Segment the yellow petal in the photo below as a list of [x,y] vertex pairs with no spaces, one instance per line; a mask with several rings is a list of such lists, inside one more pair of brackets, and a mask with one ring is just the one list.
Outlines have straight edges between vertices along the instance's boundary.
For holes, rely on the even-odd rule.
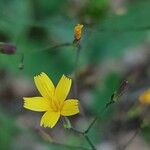
[[69,92],[71,87],[72,81],[71,79],[63,75],[60,80],[58,84],[57,85],[55,92],[55,96],[57,100],[62,101],[64,101],[66,98]]
[[60,117],[60,112],[48,111],[42,116],[40,124],[42,127],[42,124],[45,128],[48,127],[53,128],[55,126],[57,122]]
[[29,109],[33,111],[40,111],[38,112],[47,111],[49,108],[49,104],[48,100],[47,100],[42,97],[34,97],[28,98],[24,97],[23,100],[24,98],[24,108]]
[[44,98],[51,99],[53,97],[55,88],[51,80],[46,74],[42,72],[40,75],[34,77],[34,80],[37,88],[40,93]]
[[147,90],[139,96],[139,100],[141,103],[142,104],[150,104],[150,89]]
[[65,101],[61,112],[61,115],[65,116],[69,116],[74,115],[78,113],[79,113],[78,100],[74,99],[69,99]]

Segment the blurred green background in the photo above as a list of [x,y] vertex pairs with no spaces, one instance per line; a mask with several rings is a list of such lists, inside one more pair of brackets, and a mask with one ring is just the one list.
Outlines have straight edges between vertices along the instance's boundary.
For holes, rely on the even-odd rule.
[[[109,99],[113,92],[117,90],[120,84],[124,79],[129,80],[129,88],[123,95],[118,103],[110,108],[104,115],[102,120],[99,120],[89,134],[97,149],[108,150],[119,150],[118,147],[124,145],[128,138],[132,137],[138,126],[144,123],[143,127],[133,143],[125,149],[146,150],[150,148],[148,144],[150,139],[149,114],[149,109],[138,105],[138,95],[143,91],[149,87],[150,79],[150,54],[149,50],[150,46],[150,1],[148,0],[41,0],[0,0],[0,41],[16,45],[17,51],[15,55],[10,55],[0,54],[0,150],[24,150],[28,149],[33,150],[59,150],[71,149],[61,146],[50,144],[47,139],[40,134],[39,122],[41,114],[36,113],[23,109],[22,96],[33,96],[38,94],[33,81],[33,77],[41,72],[47,73],[53,80],[56,84],[62,74],[73,75],[76,57],[76,49],[71,46],[60,47],[53,49],[50,47],[65,43],[71,43],[74,39],[74,27],[78,22],[84,25],[81,42],[81,48],[78,65],[78,85],[79,97],[85,113],[70,118],[76,128],[83,130],[88,126],[94,116],[102,116],[99,112]],[[46,129],[53,140],[64,144],[89,147],[82,137],[79,137],[63,129],[61,120],[55,129]],[[18,67],[21,62],[21,54],[24,53],[24,67],[21,71]],[[136,112],[137,107],[140,107],[140,112]]]

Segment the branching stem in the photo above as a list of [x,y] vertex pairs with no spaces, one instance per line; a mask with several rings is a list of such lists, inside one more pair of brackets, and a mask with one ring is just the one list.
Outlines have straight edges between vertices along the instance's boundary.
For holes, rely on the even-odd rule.
[[132,136],[127,142],[120,150],[124,150],[131,144],[138,134],[140,130],[140,128],[138,128],[133,134]]
[[96,149],[92,142],[86,133],[85,135],[84,133],[84,137],[89,144],[91,146],[92,150],[96,150]]
[[[96,121],[100,118],[96,116],[93,120],[89,125],[87,129],[85,131],[86,135],[87,134],[96,122]],[[104,108],[103,108],[100,114],[103,114],[107,109],[110,105],[114,103],[115,102],[111,100],[107,103],[106,104]]]

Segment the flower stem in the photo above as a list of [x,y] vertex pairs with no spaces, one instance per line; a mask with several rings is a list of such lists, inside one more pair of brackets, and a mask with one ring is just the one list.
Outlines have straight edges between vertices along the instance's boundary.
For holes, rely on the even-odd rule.
[[[63,47],[66,47],[73,46],[73,44],[68,42],[64,43],[63,43],[52,46],[48,46],[44,48],[37,50],[38,49],[32,50],[29,52],[26,53],[28,54],[33,54],[38,52],[42,52],[52,50]],[[18,67],[21,71],[24,67],[24,60],[25,54],[23,53],[16,53],[21,55],[21,60]]]
[[43,130],[41,129],[38,130],[40,134],[43,139],[44,140],[48,142],[52,145],[54,145],[66,148],[68,149],[72,149],[77,150],[75,149],[82,150],[88,150],[90,149],[79,146],[68,145],[66,144],[60,143],[53,141],[53,140],[50,135]]
[[98,117],[95,117],[88,127],[85,131],[85,133],[88,133],[95,123],[98,119]]
[[87,134],[84,134],[84,137],[90,146],[91,146],[92,150],[96,150],[95,146],[93,144]]
[[[76,130],[75,128],[71,127],[70,129],[75,133],[82,135],[86,140],[90,146],[91,146],[92,150],[96,150],[96,149],[94,145],[90,139],[89,139],[88,135],[87,135],[90,130],[98,119],[98,117],[95,117],[86,130],[82,132],[83,131]],[[114,103],[111,99],[108,103],[107,102],[105,106],[103,110],[102,108],[101,114],[103,114],[110,105]]]
[[76,129],[72,127],[70,129],[75,133],[79,134],[84,135],[85,133]]
[[138,134],[140,130],[140,128],[138,128],[133,134],[131,138],[130,138],[128,142],[127,140],[127,143],[119,150],[125,150],[132,142],[136,137]]
[[[96,116],[93,120],[89,125],[87,129],[85,131],[86,135],[87,134],[96,122],[97,121],[99,117]],[[110,105],[114,103],[111,99],[108,103],[107,102],[105,106],[100,113],[101,114],[102,114],[107,110]]]
[[74,94],[76,98],[78,95],[78,91],[77,82],[77,78],[78,74],[77,76],[78,69],[78,65],[80,53],[81,47],[79,43],[76,43],[75,48],[76,46],[76,56],[75,60],[74,73]]
[[58,48],[65,47],[73,46],[73,44],[68,42],[64,43],[63,43],[52,46],[48,46],[38,50],[36,49],[29,52],[27,53],[34,53],[46,51],[53,50]]
[[92,149],[92,150],[96,150],[95,146],[94,145],[90,139],[89,139],[88,135],[84,132],[77,130],[73,128],[71,128],[72,131],[78,134],[81,134],[85,139]]

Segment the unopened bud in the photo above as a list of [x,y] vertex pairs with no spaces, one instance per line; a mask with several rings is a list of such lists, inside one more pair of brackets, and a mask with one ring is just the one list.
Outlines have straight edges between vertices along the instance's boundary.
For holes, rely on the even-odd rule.
[[127,89],[128,87],[128,81],[126,80],[124,80],[121,84],[116,93],[119,98]]
[[76,41],[79,41],[81,38],[82,31],[83,25],[81,24],[77,24],[74,29],[74,37]]
[[122,97],[122,95],[127,89],[128,85],[128,81],[126,80],[124,81],[123,81],[117,91],[114,92],[111,97],[111,102],[116,102],[121,95]]
[[16,46],[10,43],[8,43],[0,42],[0,53],[6,54],[10,55],[15,54],[16,50]]
[[69,129],[71,129],[72,125],[71,127],[71,124],[70,120],[66,117],[64,117],[64,121],[63,124],[64,128]]

